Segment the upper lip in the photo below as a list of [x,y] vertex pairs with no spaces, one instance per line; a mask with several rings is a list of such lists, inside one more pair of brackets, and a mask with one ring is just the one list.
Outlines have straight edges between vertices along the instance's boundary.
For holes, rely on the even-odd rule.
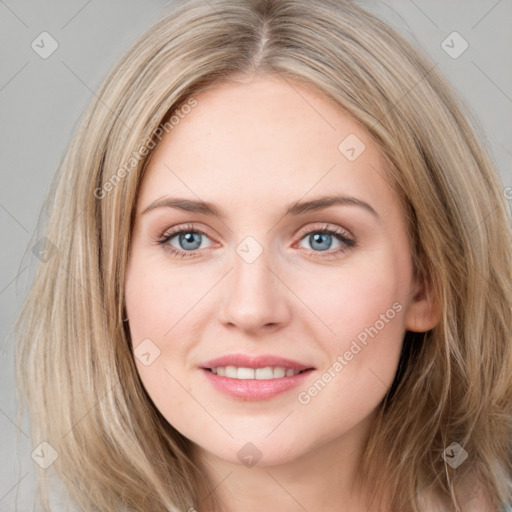
[[312,365],[307,365],[293,360],[284,358],[274,355],[257,355],[259,356],[240,354],[229,354],[224,356],[201,363],[200,368],[210,369],[220,367],[232,366],[248,368],[281,367],[287,369],[292,369],[298,371],[309,369],[313,369]]

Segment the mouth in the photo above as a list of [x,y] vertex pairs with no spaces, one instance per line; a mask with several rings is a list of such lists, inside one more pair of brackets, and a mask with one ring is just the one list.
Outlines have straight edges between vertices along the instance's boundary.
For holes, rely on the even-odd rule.
[[199,369],[216,391],[231,398],[244,401],[255,401],[268,400],[289,391],[305,382],[315,370],[315,368],[295,361],[273,356],[263,356],[255,357],[233,354],[202,364]]
[[295,376],[311,370],[314,368],[308,368],[300,370],[282,367],[266,367],[254,368],[230,366],[220,366],[216,367],[203,369],[221,377],[225,377],[240,380],[271,380]]

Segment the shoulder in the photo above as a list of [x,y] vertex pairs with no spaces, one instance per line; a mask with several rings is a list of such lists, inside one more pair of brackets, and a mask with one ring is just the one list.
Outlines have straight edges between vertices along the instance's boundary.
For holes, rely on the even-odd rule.
[[[490,493],[480,481],[473,476],[469,476],[462,482],[460,482],[456,488],[455,492],[460,508],[460,512],[500,512],[494,504]],[[431,494],[423,496],[422,504],[424,512],[452,512],[454,507],[450,504],[447,504],[445,499],[438,495]]]
[[499,512],[494,504],[490,493],[486,487],[475,476],[469,476],[459,487],[456,492],[458,500],[459,500],[462,512]]

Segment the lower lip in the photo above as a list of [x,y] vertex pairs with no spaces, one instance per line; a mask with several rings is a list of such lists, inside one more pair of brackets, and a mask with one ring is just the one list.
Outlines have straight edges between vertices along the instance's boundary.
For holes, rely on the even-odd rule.
[[206,369],[200,369],[213,386],[219,391],[233,398],[248,401],[254,401],[269,400],[276,396],[300,385],[309,377],[313,370],[308,370],[293,376],[285,377],[274,379],[237,379],[220,376]]

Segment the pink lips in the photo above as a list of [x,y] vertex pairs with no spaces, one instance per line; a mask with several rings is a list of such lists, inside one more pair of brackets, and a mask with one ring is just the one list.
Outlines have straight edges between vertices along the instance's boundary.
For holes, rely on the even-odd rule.
[[[296,361],[271,355],[251,356],[240,354],[231,354],[199,364],[200,369],[212,385],[219,391],[233,398],[248,401],[268,400],[299,385],[308,377],[314,368]],[[292,376],[273,379],[248,379],[244,380],[220,376],[211,372],[211,368],[225,367],[230,366],[250,368],[277,367],[303,372]]]
[[276,356],[269,355],[253,356],[249,356],[242,354],[230,354],[199,364],[200,368],[207,368],[209,369],[217,367],[233,366],[251,368],[274,367],[283,367],[287,369],[293,369],[299,371],[312,368],[311,366],[305,365],[293,360],[283,358]]

